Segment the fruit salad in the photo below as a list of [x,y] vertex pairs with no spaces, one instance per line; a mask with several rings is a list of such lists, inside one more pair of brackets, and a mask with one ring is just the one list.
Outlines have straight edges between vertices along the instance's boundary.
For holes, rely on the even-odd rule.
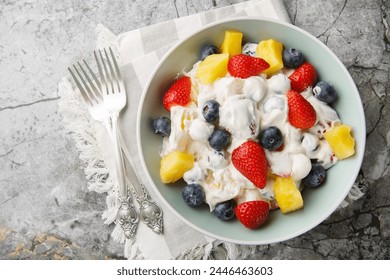
[[[200,50],[199,60],[186,72],[180,73],[167,91],[163,93],[162,105],[169,114],[153,119],[152,126],[154,132],[162,137],[160,172],[161,181],[169,187],[182,187],[182,199],[189,207],[199,207],[206,204],[215,216],[223,221],[238,219],[246,228],[253,229],[258,228],[266,222],[270,211],[280,211],[285,214],[302,209],[304,205],[302,191],[306,188],[318,188],[325,182],[328,169],[338,162],[352,156],[355,152],[351,127],[341,121],[333,106],[339,96],[333,86],[322,77],[318,76],[315,67],[298,48],[289,48],[277,40],[269,39],[258,42],[243,42],[243,33],[236,30],[226,30],[223,42],[219,46],[207,45]],[[179,180],[183,183],[169,186]]]

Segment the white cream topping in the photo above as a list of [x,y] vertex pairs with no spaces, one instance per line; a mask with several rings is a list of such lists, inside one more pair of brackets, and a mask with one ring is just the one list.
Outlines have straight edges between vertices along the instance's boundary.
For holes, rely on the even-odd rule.
[[214,126],[201,119],[195,119],[190,122],[188,132],[191,137],[194,141],[202,141],[207,142],[214,129]]
[[306,154],[310,155],[311,154],[317,149],[319,144],[319,140],[317,136],[310,133],[303,133],[302,138],[302,146],[306,153]]
[[292,155],[292,166],[291,175],[294,181],[299,181],[306,177],[309,173],[311,169],[311,162],[309,158],[305,154],[301,153],[297,154]]
[[285,111],[287,106],[286,107],[286,103],[285,98],[277,96],[271,96],[264,101],[263,108],[264,113],[269,113],[274,110],[277,109],[281,111]]
[[240,96],[234,96],[226,101],[220,108],[220,119],[219,124],[230,132],[234,138],[245,139],[245,140],[255,138],[259,132],[260,114],[255,102],[249,99],[244,98],[240,98]]
[[227,166],[228,164],[228,160],[227,162],[226,156],[224,151],[217,151],[213,150],[208,154],[208,158],[207,159],[210,169],[215,170],[217,169],[221,169]]
[[280,95],[288,93],[286,92],[291,89],[290,82],[290,81],[287,76],[281,73],[274,75],[267,80],[268,88],[268,90],[275,93]]
[[[258,76],[242,79],[232,77],[228,74],[209,85],[203,85],[194,77],[198,62],[188,74],[192,78],[193,90],[197,93],[191,95],[195,102],[187,107],[174,106],[171,110],[171,134],[163,140],[161,157],[176,149],[194,154],[195,158],[195,163],[193,168],[185,173],[183,178],[188,183],[196,183],[202,185],[205,191],[207,202],[212,212],[217,204],[234,198],[237,203],[253,200],[266,200],[274,204],[273,180],[270,176],[263,190],[256,187],[235,168],[230,159],[233,150],[249,139],[257,140],[258,133],[267,126],[276,126],[281,130],[283,137],[283,145],[281,149],[273,152],[265,150],[268,164],[272,173],[279,176],[292,176],[297,185],[309,173],[311,166],[311,159],[315,159],[328,168],[336,163],[337,159],[329,145],[323,138],[324,132],[340,120],[335,110],[314,97],[310,88],[301,94],[313,105],[317,115],[317,124],[305,132],[290,125],[288,121],[288,113],[286,93],[290,88],[289,73],[286,69],[268,79]],[[208,143],[208,139],[214,129],[214,125],[207,123],[202,116],[202,107],[208,100],[216,100],[220,105],[220,116],[218,125],[228,130],[232,137],[231,142],[225,151],[219,152],[212,149]]]
[[193,184],[194,183],[202,185],[207,175],[206,169],[200,167],[199,163],[195,163],[193,168],[188,171],[184,173],[183,179],[189,184]]
[[257,76],[246,78],[243,85],[242,92],[246,98],[250,99],[256,102],[258,102],[262,100],[262,99],[265,95],[267,91],[267,83],[266,81],[263,77]]
[[242,79],[238,79],[233,77],[225,77],[220,79],[219,79],[214,82],[214,90],[215,98],[218,103],[223,104],[231,97],[233,97],[242,93],[242,90],[244,82]]

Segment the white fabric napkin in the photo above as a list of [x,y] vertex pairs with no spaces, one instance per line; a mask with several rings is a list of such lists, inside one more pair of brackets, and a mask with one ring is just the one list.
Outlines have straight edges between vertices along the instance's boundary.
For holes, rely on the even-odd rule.
[[[253,0],[164,22],[116,35],[102,25],[97,26],[97,48],[111,46],[119,52],[127,93],[128,105],[121,114],[120,124],[122,134],[128,149],[128,154],[134,165],[141,181],[148,189],[152,197],[164,211],[164,235],[157,235],[140,222],[135,240],[126,240],[120,227],[116,226],[112,234],[113,238],[120,242],[125,242],[125,256],[131,259],[137,258],[152,259],[196,259],[209,258],[216,255],[232,259],[245,258],[259,247],[229,244],[209,238],[191,228],[182,222],[168,210],[153,192],[147,181],[142,169],[136,143],[136,118],[139,101],[145,84],[158,61],[174,43],[205,25],[224,18],[242,16],[262,16],[286,22],[290,21],[282,0]],[[89,189],[100,193],[107,193],[107,209],[102,216],[106,223],[110,224],[114,222],[118,208],[117,196],[111,176],[113,168],[113,154],[110,149],[109,140],[104,129],[101,125],[90,119],[89,115],[82,103],[78,93],[75,93],[68,79],[63,79],[59,85],[59,93],[61,97],[60,109],[68,129],[73,134],[80,151],[80,158],[86,162],[85,173],[90,182]]]

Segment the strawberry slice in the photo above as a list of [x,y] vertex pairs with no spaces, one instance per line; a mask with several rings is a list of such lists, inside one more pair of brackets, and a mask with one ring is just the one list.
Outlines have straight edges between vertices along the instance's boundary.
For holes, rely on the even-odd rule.
[[288,115],[288,119],[291,125],[295,126],[296,128],[305,129],[311,128],[315,124],[316,120],[316,114],[315,110],[311,104],[299,93],[293,90],[287,92]]
[[294,71],[289,77],[289,78],[291,82],[291,89],[300,92],[302,92],[311,86],[311,87],[316,83],[317,79],[317,74],[315,68],[310,63],[306,62],[305,62]]
[[228,71],[233,77],[240,78],[247,78],[253,76],[259,75],[263,71],[269,68],[270,66],[264,59],[243,54],[239,54],[231,57],[228,62]]
[[255,185],[257,187],[261,189],[265,187],[267,180],[268,165],[265,154],[264,150],[261,145],[256,142],[248,140],[235,149],[232,154],[232,162],[236,169]]
[[250,229],[255,229],[260,227],[266,221],[269,214],[269,209],[270,207],[268,202],[259,200],[254,201],[248,201],[243,203],[236,206],[234,210],[237,217],[240,222],[246,227]]
[[182,76],[184,77],[179,78],[168,90],[165,94],[163,100],[163,104],[166,110],[170,111],[171,107],[176,105],[183,106],[187,106],[191,99],[190,92],[191,94],[191,81],[190,77],[186,76]]

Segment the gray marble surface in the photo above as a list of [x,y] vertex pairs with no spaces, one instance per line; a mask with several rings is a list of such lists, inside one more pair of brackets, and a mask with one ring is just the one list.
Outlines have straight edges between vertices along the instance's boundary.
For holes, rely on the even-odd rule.
[[[240,2],[240,0],[189,0],[75,1],[0,0],[0,233],[0,259],[123,259],[123,249],[110,238],[112,228],[103,224],[101,214],[105,207],[105,199],[103,195],[87,191],[86,181],[75,144],[66,132],[58,107],[57,83],[67,72],[67,66],[94,48],[96,24],[101,23],[118,33],[170,19]],[[344,209],[333,214],[324,222],[306,234],[288,241],[263,247],[251,259],[390,259],[390,253],[390,155],[390,103],[388,96],[390,89],[390,0],[283,0],[294,24],[308,31],[329,46],[347,67],[359,89],[366,113],[367,145],[363,164],[358,180],[365,196]]]

